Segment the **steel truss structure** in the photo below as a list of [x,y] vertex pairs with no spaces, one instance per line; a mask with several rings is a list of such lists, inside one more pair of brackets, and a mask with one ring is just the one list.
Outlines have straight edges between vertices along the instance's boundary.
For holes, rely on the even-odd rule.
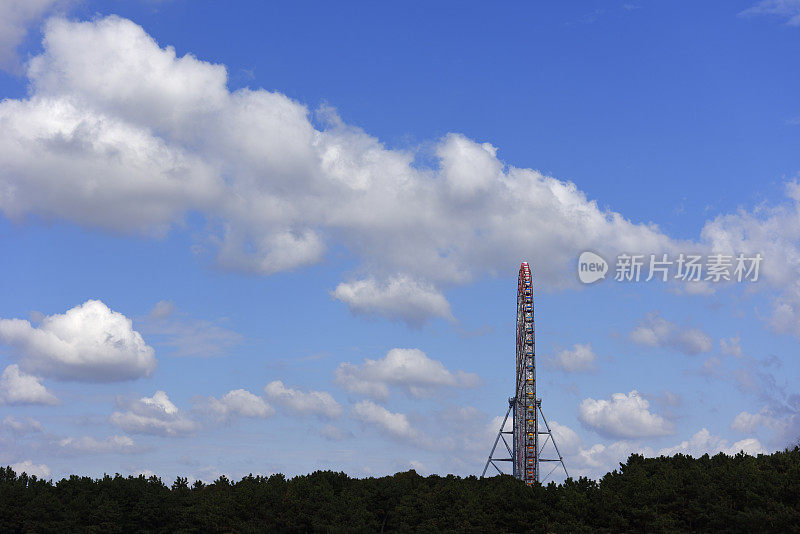
[[[485,476],[490,465],[503,475],[500,462],[510,462],[513,476],[524,481],[529,485],[535,482],[543,482],[560,466],[569,477],[566,467],[541,407],[541,400],[536,395],[535,338],[532,276],[528,263],[523,261],[520,268],[518,281],[517,304],[516,379],[515,396],[508,399],[509,405],[486,463],[481,477]],[[540,475],[541,463],[555,463],[543,480]],[[546,450],[550,444],[557,458],[547,458]],[[501,457],[496,457],[498,444],[502,441],[505,451],[500,451]],[[508,430],[506,425],[510,415],[512,419],[512,429]],[[542,442],[539,436],[546,436]],[[508,444],[507,436],[512,440]],[[539,424],[540,417],[543,427]],[[503,455],[508,452],[508,458]]]

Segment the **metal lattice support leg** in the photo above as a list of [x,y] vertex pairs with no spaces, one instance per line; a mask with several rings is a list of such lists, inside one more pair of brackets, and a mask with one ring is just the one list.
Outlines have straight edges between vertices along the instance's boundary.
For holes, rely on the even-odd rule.
[[[491,450],[483,471],[481,475],[483,479],[490,464],[497,470],[499,474],[504,474],[495,462],[501,461],[504,462],[512,462],[514,455],[512,448],[505,439],[505,435],[509,434],[513,436],[513,431],[504,431],[505,426],[514,405],[514,400],[509,398],[509,407],[501,424],[497,437]],[[509,456],[508,458],[495,458],[494,455],[498,444],[502,439]]]
[[[539,435],[548,435],[540,448],[538,462],[550,462],[557,463],[541,481],[543,484],[549,477],[559,466],[558,463],[562,467],[566,476],[569,477],[563,458],[558,448],[554,437],[545,417],[541,407],[541,400],[538,400],[537,404],[539,413],[545,426],[546,430],[539,432]],[[541,454],[549,442],[552,444],[558,458],[542,458]]]

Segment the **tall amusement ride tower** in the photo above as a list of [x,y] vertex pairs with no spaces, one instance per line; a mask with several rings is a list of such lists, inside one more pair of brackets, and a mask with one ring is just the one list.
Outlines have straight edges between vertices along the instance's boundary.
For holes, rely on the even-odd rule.
[[[513,476],[530,484],[536,482],[543,482],[560,466],[568,476],[566,468],[551,431],[542,411],[541,402],[536,393],[535,331],[532,278],[530,268],[527,262],[522,262],[518,279],[516,319],[516,380],[515,395],[508,399],[508,408],[482,473],[483,477],[491,464],[500,474],[504,474],[498,462],[510,462]],[[542,463],[556,463],[543,480],[540,475],[540,467]],[[499,442],[502,442],[509,457],[495,457]],[[511,414],[512,420],[512,429],[507,431],[506,424]],[[549,444],[555,454],[547,454]],[[508,444],[507,436],[512,439]],[[539,424],[540,416],[543,426]],[[500,454],[505,455],[501,448]]]

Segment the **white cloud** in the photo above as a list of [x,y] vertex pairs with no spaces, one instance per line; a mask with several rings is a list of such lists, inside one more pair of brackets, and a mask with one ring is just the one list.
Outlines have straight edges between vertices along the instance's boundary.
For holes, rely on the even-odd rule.
[[0,424],[3,428],[7,428],[18,434],[27,434],[31,433],[42,432],[43,428],[40,422],[31,418],[27,418],[17,419],[12,416],[6,416]]
[[554,439],[557,446],[562,455],[571,455],[576,453],[582,443],[582,440],[576,432],[568,426],[559,424],[557,421],[549,421],[550,428]]
[[175,311],[175,306],[173,302],[168,300],[162,300],[157,302],[149,314],[149,319],[154,320],[162,320],[172,315]]
[[31,26],[39,22],[46,13],[56,6],[65,2],[61,0],[3,0],[0,4],[0,68],[16,70],[18,61],[16,53],[16,49],[22,42]]
[[152,408],[160,412],[164,412],[165,414],[172,415],[177,414],[179,410],[169,399],[165,392],[161,391],[157,391],[152,397],[142,397],[139,402],[144,406],[148,408]]
[[692,355],[710,351],[712,347],[712,339],[700,329],[680,326],[661,317],[655,312],[648,315],[645,322],[631,331],[629,337],[631,341],[640,345],[655,347],[670,348]]
[[182,413],[169,399],[166,393],[158,390],[152,397],[144,397],[138,400],[127,403],[127,410],[123,412],[117,411],[112,413],[109,420],[113,424],[130,433],[141,434],[148,434],[172,437],[192,434],[197,429],[198,425]]
[[351,364],[348,362],[344,362],[339,365],[335,371],[335,382],[348,391],[354,393],[368,396],[380,401],[384,401],[388,399],[389,395],[389,388],[387,384],[381,381],[365,380],[360,377],[360,370],[359,366]]
[[420,438],[420,434],[418,430],[413,427],[405,414],[391,412],[387,409],[368,400],[365,400],[353,405],[351,409],[353,416],[359,420],[366,423],[377,427],[388,434],[395,437],[414,440]]
[[172,348],[171,356],[186,356],[209,357],[228,355],[233,348],[242,343],[243,337],[238,333],[226,328],[217,322],[195,319],[187,316],[176,311],[174,304],[170,301],[163,300],[158,302],[145,319],[136,323],[141,325],[141,330],[151,342]]
[[755,455],[767,452],[757,439],[753,438],[749,438],[738,441],[728,447],[727,441],[721,437],[712,435],[706,428],[702,428],[687,441],[683,441],[677,446],[669,447],[659,450],[658,455],[670,456],[676,454],[683,454],[697,457],[707,453],[712,455],[721,452],[730,455],[734,455],[742,451],[750,455]]
[[287,408],[296,413],[308,414],[312,414],[327,418],[334,418],[339,417],[342,413],[342,406],[327,392],[313,390],[306,392],[296,389],[288,388],[280,381],[273,381],[265,386],[265,391],[267,398]]
[[0,159],[13,175],[4,174],[1,178],[0,208],[11,220],[22,221],[27,214],[38,213],[49,219],[60,218],[87,225],[113,229],[161,234],[188,209],[219,193],[213,172],[207,164],[141,129],[116,118],[76,104],[67,99],[35,96],[26,101],[6,100],[0,104],[0,118],[6,126],[0,134]]
[[429,471],[425,465],[421,462],[416,460],[410,460],[409,463],[409,468],[415,471],[420,474],[424,474]]
[[698,457],[707,453],[711,455],[721,452],[730,455],[734,455],[741,451],[751,455],[767,452],[757,439],[749,438],[741,440],[729,445],[725,439],[712,434],[704,427],[689,439],[674,446],[663,448],[657,451],[637,440],[619,440],[608,444],[598,443],[584,447],[579,441],[577,450],[571,449],[567,452],[563,451],[568,468],[572,476],[586,476],[597,477],[619,467],[619,463],[627,461],[631,454],[640,454],[646,457],[654,457],[662,455],[671,456],[678,453]]
[[[500,429],[500,425],[503,423],[504,417],[502,416],[494,416],[491,420],[487,428],[487,436],[492,435],[496,435]],[[503,431],[509,431],[513,430],[513,418],[510,414],[503,427]]]
[[441,317],[452,320],[450,305],[444,296],[430,284],[421,283],[404,276],[396,276],[383,283],[379,283],[372,279],[361,280],[348,283],[340,283],[332,293],[333,297],[347,304],[354,313],[366,315],[379,314],[388,317],[402,320],[412,325],[419,325],[429,317]]
[[131,320],[119,313],[111,310],[99,300],[90,300],[64,313],[45,317],[37,328],[25,319],[0,319],[0,341],[12,346],[20,354],[22,367],[40,374],[60,379],[105,382],[133,379],[150,375],[156,364],[153,349],[146,344],[140,334],[133,329]]
[[800,25],[800,0],[761,0],[752,6],[740,12],[740,15],[746,16],[757,15],[770,15],[786,19],[786,24],[792,26],[796,26]]
[[266,418],[274,415],[275,411],[264,399],[244,389],[237,389],[228,392],[219,399],[211,397],[207,400],[206,409],[217,418],[223,420],[231,418],[233,416],[239,416],[255,418]]
[[152,477],[160,478],[158,474],[152,470],[145,468],[139,468],[137,469],[133,469],[131,474],[137,477],[142,476],[148,479]]
[[749,433],[754,431],[764,423],[764,416],[761,414],[753,414],[746,411],[741,411],[734,419],[731,424],[731,429],[741,432]]
[[46,464],[35,464],[30,460],[26,460],[26,461],[15,463],[11,465],[12,469],[19,475],[24,472],[31,476],[36,476],[39,478],[45,479],[51,475],[51,470]]
[[759,280],[754,287],[765,284],[776,292],[769,323],[773,330],[780,333],[788,333],[800,337],[800,282],[798,278],[800,271],[800,183],[793,181],[785,184],[785,201],[771,206],[762,204],[749,211],[742,209],[735,214],[721,215],[706,223],[701,233],[702,238],[715,250],[728,254],[743,252],[750,256],[760,253],[763,258],[759,270]]
[[767,454],[767,451],[757,438],[746,438],[736,442],[722,451],[729,455],[735,455],[741,452],[743,452],[748,455],[755,456],[759,454]]
[[496,159],[497,148],[488,143],[484,143],[479,146],[462,136],[452,136],[449,142],[438,146],[437,154],[441,159],[443,166],[443,176],[454,195],[467,199],[473,198],[478,195],[484,194],[503,177],[503,164]]
[[576,372],[589,371],[594,369],[594,364],[596,357],[592,349],[591,344],[575,344],[572,349],[566,349],[559,352],[553,357],[552,362],[555,366],[567,372]]
[[[552,290],[578,285],[571,266],[580,251],[590,249],[610,258],[623,251],[672,254],[682,250],[723,251],[720,245],[737,245],[735,252],[765,252],[764,277],[782,293],[775,303],[773,327],[800,335],[800,288],[794,283],[800,262],[797,202],[790,183],[788,192],[793,205],[719,217],[705,225],[699,243],[684,243],[668,237],[654,224],[636,224],[590,199],[572,183],[504,164],[494,146],[451,133],[435,144],[436,163],[419,167],[414,152],[388,149],[380,141],[357,128],[345,124],[328,109],[319,113],[328,125],[315,129],[308,108],[279,93],[247,89],[228,91],[226,67],[204,62],[190,55],[178,57],[172,47],[162,48],[136,24],[114,16],[82,23],[53,19],[46,26],[43,51],[29,65],[30,97],[0,102],[0,167],[0,211],[17,222],[35,216],[118,230],[161,234],[182,223],[186,212],[200,213],[206,220],[197,245],[216,254],[216,261],[225,268],[267,275],[320,262],[327,248],[344,248],[356,259],[352,281],[341,282],[331,294],[358,314],[378,314],[416,324],[432,317],[453,318],[442,289],[481,276],[515,272],[521,257],[530,260],[538,280]],[[700,331],[690,329],[679,336],[681,350],[702,351],[708,340]]]
[[7,367],[0,376],[0,404],[33,404],[54,405],[59,403],[58,399],[41,384],[39,378],[25,373],[20,370],[18,365],[12,364]]
[[[218,260],[224,268],[257,274],[270,275],[278,272],[290,270],[319,262],[323,257],[325,250],[325,246],[320,236],[312,230],[304,230],[296,232],[290,230],[280,231],[264,236],[243,236],[237,228],[228,225],[225,234],[225,239],[220,245]],[[243,252],[242,249],[253,247],[257,252],[253,254]]]
[[614,393],[609,400],[586,398],[579,406],[579,419],[586,425],[599,433],[610,437],[629,438],[639,438],[659,436],[672,434],[674,430],[673,424],[659,415],[649,412],[649,401],[634,390],[627,394],[621,393]]
[[778,333],[791,333],[796,337],[800,337],[800,325],[797,324],[800,317],[800,288],[793,288],[793,291],[788,291],[774,301],[773,312],[770,318],[770,324],[774,331]]
[[428,358],[424,352],[418,349],[393,348],[382,358],[377,360],[367,359],[359,366],[346,362],[339,365],[335,372],[335,381],[350,392],[366,395],[380,401],[388,399],[390,386],[402,388],[415,397],[429,396],[439,388],[448,387],[476,387],[480,382],[478,375],[461,371],[451,372],[439,361]]
[[637,453],[649,456],[653,455],[652,449],[648,447],[644,447],[639,444],[622,440],[614,442],[608,445],[599,443],[586,448],[582,448],[570,458],[576,468],[576,472],[591,474],[595,476],[604,474],[609,471],[619,467],[619,463],[626,461],[631,454]]
[[726,339],[720,339],[720,351],[724,354],[728,355],[732,355],[738,358],[742,358],[743,354],[740,343],[740,336],[737,336]]
[[742,433],[751,433],[757,430],[761,427],[765,427],[775,430],[780,430],[786,426],[778,419],[774,417],[768,409],[764,408],[758,413],[750,413],[746,411],[742,411],[735,417],[730,426],[732,429]]
[[6,170],[0,178],[0,210],[15,221],[33,215],[119,230],[162,233],[180,222],[189,210],[205,215],[210,232],[200,238],[203,245],[216,252],[220,266],[264,275],[318,262],[331,245],[342,246],[358,258],[355,270],[361,281],[340,284],[332,293],[357,313],[380,314],[418,324],[428,317],[452,317],[441,287],[470,281],[477,276],[514,271],[524,256],[533,263],[537,278],[551,288],[577,285],[569,266],[579,252],[590,248],[610,257],[620,250],[673,251],[678,245],[653,225],[633,224],[618,213],[600,208],[573,184],[503,164],[493,146],[452,133],[436,144],[437,165],[417,167],[414,153],[388,149],[375,138],[327,113],[328,127],[316,130],[306,107],[278,93],[247,89],[228,91],[226,69],[160,46],[137,25],[116,16],[80,23],[54,19],[46,25],[43,53],[29,62],[30,97],[0,102],[0,165]]
[[77,453],[89,453],[93,454],[108,453],[132,453],[141,452],[142,448],[138,447],[130,437],[122,435],[113,435],[100,440],[90,436],[64,438],[58,441],[58,445],[65,450]]

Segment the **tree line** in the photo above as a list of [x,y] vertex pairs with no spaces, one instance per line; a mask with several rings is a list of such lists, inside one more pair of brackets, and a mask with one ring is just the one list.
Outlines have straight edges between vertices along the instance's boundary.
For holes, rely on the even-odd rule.
[[54,482],[14,472],[10,467],[0,468],[0,532],[481,532],[664,532],[800,532],[800,449],[796,447],[766,455],[675,456],[650,458],[632,454],[619,468],[594,481],[585,477],[530,487],[507,475],[488,478],[445,476],[421,476],[413,470],[379,478],[354,479],[342,472],[320,471],[288,479],[283,475],[247,476],[236,482],[222,476],[209,485],[179,477],[169,486],[157,477],[109,475],[96,479],[74,475]]

